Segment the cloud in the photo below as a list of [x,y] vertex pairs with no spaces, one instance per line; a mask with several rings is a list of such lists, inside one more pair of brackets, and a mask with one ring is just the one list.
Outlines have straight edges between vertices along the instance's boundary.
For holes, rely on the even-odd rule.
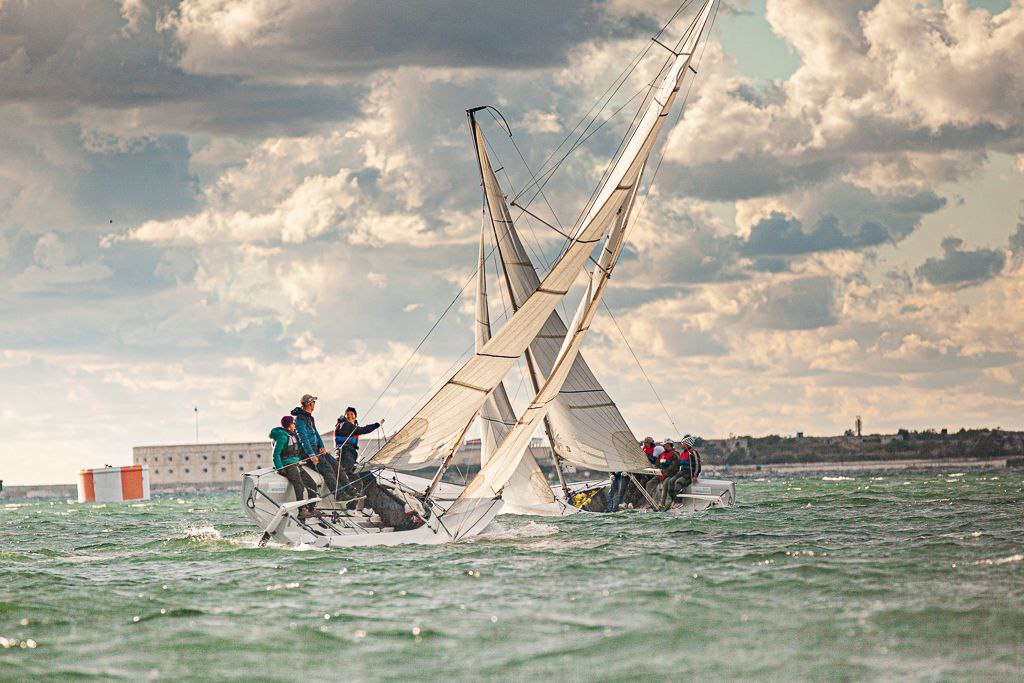
[[33,250],[34,264],[28,266],[10,281],[10,288],[15,292],[24,294],[45,292],[72,285],[80,285],[108,278],[112,273],[109,267],[98,263],[72,263],[74,252],[57,234],[51,232],[44,235],[38,239]]
[[180,67],[181,46],[172,31],[159,30],[147,7],[137,2],[114,3],[86,0],[69,13],[61,2],[42,0],[28,3],[14,2],[0,4],[0,104],[28,104],[36,114],[56,121],[79,118],[92,127],[123,136],[198,131],[237,135],[304,134],[326,122],[347,119],[358,113],[361,89],[352,86],[312,84],[266,84],[237,77],[189,73]]
[[1009,239],[1009,248],[1015,253],[1024,252],[1024,216],[1022,216],[1021,221],[1017,223],[1016,231],[1012,233]]
[[977,169],[986,159],[976,151],[990,145],[1018,153],[1024,142],[1024,125],[1019,114],[1024,97],[1024,77],[1014,65],[1024,60],[1024,6],[1016,2],[996,16],[983,9],[971,10],[964,0],[950,0],[941,9],[934,4],[884,0],[842,1],[780,0],[767,3],[766,16],[774,31],[798,52],[803,64],[787,79],[761,87],[735,73],[726,55],[713,44],[704,56],[702,76],[679,126],[672,130],[666,160],[684,167],[682,190],[707,199],[747,198],[793,191],[844,176],[879,193],[922,189],[930,183],[953,180]]
[[838,321],[836,307],[834,282],[828,277],[812,277],[786,280],[763,288],[755,297],[752,310],[749,314],[750,319],[762,327],[779,330],[806,330],[835,325]]
[[282,80],[337,79],[357,73],[409,65],[437,67],[462,67],[485,66],[506,69],[548,67],[561,61],[576,44],[593,37],[650,26],[650,22],[623,22],[603,13],[600,4],[568,2],[488,3],[482,4],[465,0],[444,0],[425,5],[386,0],[369,3],[321,3],[308,0],[186,0],[164,18],[162,26],[173,33],[184,47],[181,63],[189,71]]
[[820,220],[810,231],[804,231],[801,222],[776,211],[753,226],[741,249],[744,254],[754,256],[769,256],[794,255],[841,249],[853,249],[875,246],[884,242],[888,237],[888,232],[877,223],[864,223],[855,234],[847,235],[838,230],[838,220],[833,216],[827,216]]
[[972,286],[996,276],[1002,270],[1005,263],[1005,255],[1002,251],[982,248],[975,250],[962,250],[963,240],[955,237],[946,237],[941,244],[944,253],[942,257],[928,259],[915,270],[915,274],[932,285],[962,287]]

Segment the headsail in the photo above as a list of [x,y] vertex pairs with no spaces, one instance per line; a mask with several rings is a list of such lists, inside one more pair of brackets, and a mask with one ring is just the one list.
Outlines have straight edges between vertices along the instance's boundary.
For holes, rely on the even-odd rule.
[[[481,429],[481,466],[485,465],[490,456],[516,423],[516,418],[503,381],[487,398],[480,413]],[[533,455],[527,452],[510,478],[509,489],[504,497],[507,503],[524,508],[555,503],[554,495]],[[475,331],[477,349],[483,348],[491,337],[490,317],[488,303],[485,261],[485,234],[481,230],[478,269]]]
[[[548,416],[549,436],[558,455],[575,465],[605,471],[640,470],[648,464],[637,456],[637,441],[615,403],[605,391],[581,355],[577,355],[562,390],[552,405]],[[471,115],[471,121],[489,213],[505,277],[506,286],[515,309],[528,299],[541,283],[537,272],[518,235],[503,193],[489,158],[479,126]],[[540,387],[550,373],[568,330],[558,311],[552,311],[538,335],[529,346],[533,361],[529,368],[536,386]]]
[[[596,311],[600,299],[622,247],[625,231],[643,169],[692,60],[694,49],[708,22],[716,0],[707,0],[702,12],[679,52],[675,52],[668,69],[625,147],[598,193],[582,225],[584,229],[611,208],[611,218],[617,222],[606,242],[586,293],[570,326],[571,335],[565,339],[551,373],[545,383],[496,452],[455,502],[453,508],[492,498],[500,493],[517,466],[527,444],[563,385]],[[549,275],[538,291],[527,301],[527,305],[542,291]],[[499,334],[515,321],[518,312]],[[556,264],[555,269],[565,261],[564,256]]]

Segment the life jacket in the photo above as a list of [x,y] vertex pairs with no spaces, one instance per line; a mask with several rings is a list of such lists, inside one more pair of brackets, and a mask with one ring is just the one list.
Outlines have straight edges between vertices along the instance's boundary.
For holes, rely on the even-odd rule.
[[[358,450],[360,434],[358,432],[361,426],[357,424],[350,424],[346,420],[337,425],[334,433],[335,437],[335,444],[336,448],[354,448]],[[342,433],[343,428],[347,433]]]
[[289,432],[288,437],[288,442],[281,454],[282,460],[290,458],[301,458],[303,454],[300,447],[297,437],[294,432]]
[[666,470],[670,468],[673,460],[679,457],[679,453],[673,449],[664,451],[658,458],[657,466],[662,470]]
[[643,445],[642,450],[651,465],[656,465],[656,460],[653,455],[655,447],[652,443],[651,445]]

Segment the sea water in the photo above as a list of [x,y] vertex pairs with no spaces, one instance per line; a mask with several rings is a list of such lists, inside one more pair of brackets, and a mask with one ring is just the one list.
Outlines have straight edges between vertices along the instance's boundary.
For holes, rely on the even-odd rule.
[[559,519],[504,517],[484,538],[455,544],[324,551],[278,547],[257,548],[258,534],[243,515],[238,494],[159,496],[144,504],[98,505],[58,502],[0,505],[0,680],[93,679],[358,680],[444,678],[471,679],[662,680],[692,678],[971,679],[1021,680],[1024,670],[1024,479],[1020,474],[988,472],[785,479],[739,480],[737,506],[689,516],[630,512]]

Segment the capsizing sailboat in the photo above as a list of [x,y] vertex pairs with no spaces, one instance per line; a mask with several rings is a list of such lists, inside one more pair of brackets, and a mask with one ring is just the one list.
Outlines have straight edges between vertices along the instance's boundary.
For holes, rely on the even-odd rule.
[[[687,75],[696,72],[692,65],[697,43],[708,28],[717,0],[705,0],[690,27],[672,47],[655,38],[670,54],[650,90],[623,147],[572,231],[564,250],[542,279],[522,298],[510,318],[492,335],[489,324],[477,324],[475,352],[364,465],[374,480],[361,510],[322,497],[296,502],[284,478],[268,467],[243,474],[242,501],[245,512],[264,532],[263,540],[328,548],[409,543],[430,544],[456,541],[480,534],[503,508],[505,495],[514,504],[541,505],[568,513],[567,500],[558,501],[545,481],[543,494],[537,463],[523,459],[533,434],[550,414],[556,424],[561,411],[573,411],[573,403],[559,399],[574,367],[581,370],[580,350],[621,250],[647,161]],[[582,404],[576,409],[596,411],[585,421],[566,420],[564,431],[553,431],[563,449],[559,454],[612,471],[641,472],[647,465],[628,426],[613,432],[606,443],[607,430],[588,432],[586,426],[605,406]],[[538,371],[535,397],[517,419],[512,412],[502,381],[523,354],[540,352],[530,346],[542,335],[562,335],[542,382]],[[442,481],[464,437],[478,416],[482,418],[489,453],[477,474],[462,488]],[[552,327],[552,315],[597,247],[602,244],[596,266],[570,326]],[[319,514],[302,520],[297,508],[313,502]],[[417,478],[408,473],[435,466],[433,478]],[[595,379],[585,392],[592,397],[604,393]],[[403,515],[386,514],[395,503],[406,507]]]
[[[532,455],[526,453],[515,476],[506,485],[503,496],[506,502],[501,514],[524,514],[554,516],[574,515],[591,495],[608,487],[608,480],[567,482],[562,463],[591,471],[627,473],[634,500],[640,505],[656,506],[641,482],[656,473],[641,454],[639,443],[618,407],[591,370],[580,352],[572,358],[566,379],[550,403],[542,423],[550,445],[558,487],[541,487],[537,480],[543,476]],[[476,114],[489,107],[478,107],[467,111],[484,195],[484,202],[501,268],[502,282],[514,312],[540,287],[540,277],[520,237],[492,163]],[[562,318],[554,309],[525,353],[527,371],[536,392],[551,373],[569,331]],[[735,484],[730,481],[705,478],[679,491],[672,507],[691,510],[730,505],[735,501]],[[506,435],[514,415],[503,386],[499,385],[482,414],[481,458],[483,463]],[[484,257],[486,226],[482,225],[478,274],[476,326],[479,340],[489,338],[490,330]],[[683,71],[684,79],[697,75],[690,65],[705,25],[697,21],[678,53],[690,55]],[[639,177],[612,231],[618,235],[620,249],[639,187]],[[618,253],[605,255],[607,262],[600,286],[609,279]],[[521,212],[547,223],[523,206]],[[711,6],[708,2],[702,20],[706,22]]]

